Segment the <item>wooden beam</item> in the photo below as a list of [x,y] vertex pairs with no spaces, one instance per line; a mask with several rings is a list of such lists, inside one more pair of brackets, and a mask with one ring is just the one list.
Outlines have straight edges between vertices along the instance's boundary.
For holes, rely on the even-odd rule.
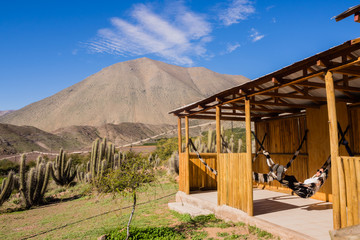
[[356,38],[356,39],[351,40],[351,44],[354,45],[355,44],[360,43],[360,38]]
[[247,212],[249,216],[253,216],[253,200],[252,179],[252,160],[251,129],[251,123],[250,100],[246,99],[245,101],[246,125],[246,161],[245,165],[246,171],[246,176],[245,185],[247,199],[246,201],[247,205]]
[[186,155],[185,160],[185,192],[188,196],[190,193],[190,168],[189,170],[190,165],[189,163],[190,159],[189,152],[190,154],[189,145],[189,119],[186,115],[185,120],[185,139],[186,144],[185,151]]
[[[290,93],[278,93],[266,92],[261,95],[263,95],[275,97],[282,98],[302,99],[309,100],[326,102],[327,101],[326,97],[319,97],[311,96],[297,95]],[[356,100],[350,99],[346,99],[338,98],[337,100],[341,102],[349,102],[351,103],[355,101]]]
[[220,106],[217,106],[216,109],[216,144],[217,162],[217,171],[218,173],[216,177],[217,179],[217,188],[218,186],[217,195],[217,202],[219,206],[221,203],[221,184],[219,184],[220,180],[220,173],[221,173],[220,169],[220,165],[219,161],[220,157],[219,157],[221,150],[221,120],[220,122],[221,114],[221,110]]
[[[338,136],[337,121],[335,100],[335,96],[333,78],[331,72],[327,72],[325,78],[327,98],[327,102],[329,125],[330,141],[331,159],[332,169],[331,167],[332,181],[332,188],[333,210],[333,221],[334,229],[339,229],[342,225],[342,217],[340,213],[340,192],[339,177],[339,173],[338,168],[342,166],[339,164],[337,158],[339,154],[338,141]],[[346,205],[345,210],[346,212]]]
[[[333,71],[339,73],[353,76],[360,77],[360,70],[358,69],[340,69],[335,71]],[[358,68],[360,68],[359,66]]]
[[[360,92],[360,88],[356,87],[343,86],[339,85],[334,85],[334,89],[341,91],[354,92]],[[326,87],[325,84],[321,83],[313,82],[301,82],[303,83],[299,83],[296,85],[306,86],[316,88],[324,88]],[[343,80],[342,78],[341,81]]]
[[[178,118],[178,148],[179,156],[182,152],[182,140],[181,125],[181,118]],[[180,157],[179,158],[180,160]]]
[[[292,109],[276,109],[260,108],[256,108],[252,107],[251,109],[252,111],[261,112],[266,112],[279,113],[288,112],[295,111]],[[222,109],[227,109],[232,110],[230,109],[236,110],[245,111],[245,107],[228,107],[222,106]],[[261,106],[263,105],[258,105]]]
[[302,104],[287,104],[283,103],[265,102],[260,101],[256,102],[253,101],[249,104],[254,105],[258,105],[271,106],[275,106],[286,107],[299,109],[310,108],[319,108],[319,106],[310,105]]
[[360,13],[359,12],[355,14],[354,17],[354,21],[360,23]]

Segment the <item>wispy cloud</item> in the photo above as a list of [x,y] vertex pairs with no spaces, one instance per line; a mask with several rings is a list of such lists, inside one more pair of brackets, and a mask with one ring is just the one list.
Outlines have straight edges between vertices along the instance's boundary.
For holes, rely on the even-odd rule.
[[238,23],[242,20],[246,20],[249,16],[255,12],[255,9],[252,2],[248,0],[232,0],[232,1],[227,8],[220,13],[219,17],[222,22],[225,26],[229,26],[233,24]]
[[226,53],[230,53],[234,51],[241,46],[239,43],[230,44],[230,42],[227,46]]
[[259,33],[256,29],[252,28],[250,31],[250,37],[254,43],[255,42],[258,41],[265,37],[265,35]]
[[178,9],[175,13],[168,17],[164,14],[159,14],[152,11],[150,7],[142,4],[134,5],[129,21],[115,17],[111,19],[111,27],[99,30],[97,36],[86,44],[92,52],[115,54],[113,55],[133,56],[149,54],[155,54],[173,63],[183,65],[193,65],[192,58],[196,56],[206,56],[207,51],[205,47],[206,43],[212,40],[210,34],[212,30],[210,25],[203,16],[187,10],[184,6]]

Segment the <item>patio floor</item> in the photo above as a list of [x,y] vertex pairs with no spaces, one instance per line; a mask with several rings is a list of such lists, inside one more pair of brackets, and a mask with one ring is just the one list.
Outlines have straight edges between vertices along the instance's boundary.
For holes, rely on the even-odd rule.
[[254,189],[253,193],[254,207],[254,217],[249,216],[240,210],[226,206],[217,206],[217,191],[193,192],[189,195],[179,192],[177,198],[177,202],[184,202],[198,208],[209,210],[214,213],[218,217],[225,219],[243,221],[249,224],[256,225],[260,228],[280,237],[284,239],[330,239],[329,231],[333,229],[332,203],[311,199],[303,199],[296,196],[286,194],[267,190]]

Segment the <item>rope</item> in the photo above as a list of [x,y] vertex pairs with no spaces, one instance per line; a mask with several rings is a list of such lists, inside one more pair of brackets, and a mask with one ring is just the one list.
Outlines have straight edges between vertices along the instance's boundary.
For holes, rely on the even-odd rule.
[[[262,150],[261,146],[263,146],[263,144],[267,135],[267,133],[265,133],[262,140],[261,145],[255,155],[253,159],[253,162],[255,162],[255,161],[260,153],[261,153],[261,148]],[[254,134],[253,131],[252,133]]]
[[306,128],[304,136],[301,142],[301,143],[291,159],[290,160],[285,167],[285,171],[290,167],[292,163],[296,158],[298,156],[303,145],[303,144],[307,138],[308,131]]
[[217,175],[217,171],[209,166],[202,158],[200,155],[200,154],[197,150],[194,144],[191,139],[190,137],[189,140],[189,145],[192,146],[192,147],[196,153],[198,158],[199,158],[200,161],[204,164],[206,168],[214,174]]
[[220,135],[222,140],[222,146],[225,147],[228,153],[232,153],[228,146],[228,144],[225,140],[223,136],[224,135]]

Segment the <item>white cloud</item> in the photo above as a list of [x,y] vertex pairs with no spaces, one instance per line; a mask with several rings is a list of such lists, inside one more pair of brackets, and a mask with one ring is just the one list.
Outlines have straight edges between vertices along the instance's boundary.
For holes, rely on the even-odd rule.
[[241,46],[239,43],[234,43],[236,44],[229,44],[228,43],[226,52],[229,53],[233,52],[234,51]]
[[225,26],[229,26],[233,24],[238,23],[242,20],[246,20],[249,16],[255,12],[255,9],[252,2],[248,0],[232,0],[228,8],[227,8],[220,13],[219,17],[222,22]]
[[131,20],[126,20],[115,17],[111,19],[111,27],[99,30],[97,36],[87,44],[91,51],[101,53],[107,53],[116,55],[131,56],[150,54],[155,54],[173,63],[183,65],[193,65],[192,58],[196,56],[205,56],[207,52],[205,46],[207,42],[211,41],[210,34],[212,30],[210,25],[203,16],[194,13],[188,10],[184,7],[180,8],[168,18],[162,15],[153,12],[149,7],[142,4],[137,4],[131,12]]
[[265,35],[260,34],[256,29],[252,28],[250,32],[250,37],[254,43],[255,42],[261,40],[263,38],[264,38]]

